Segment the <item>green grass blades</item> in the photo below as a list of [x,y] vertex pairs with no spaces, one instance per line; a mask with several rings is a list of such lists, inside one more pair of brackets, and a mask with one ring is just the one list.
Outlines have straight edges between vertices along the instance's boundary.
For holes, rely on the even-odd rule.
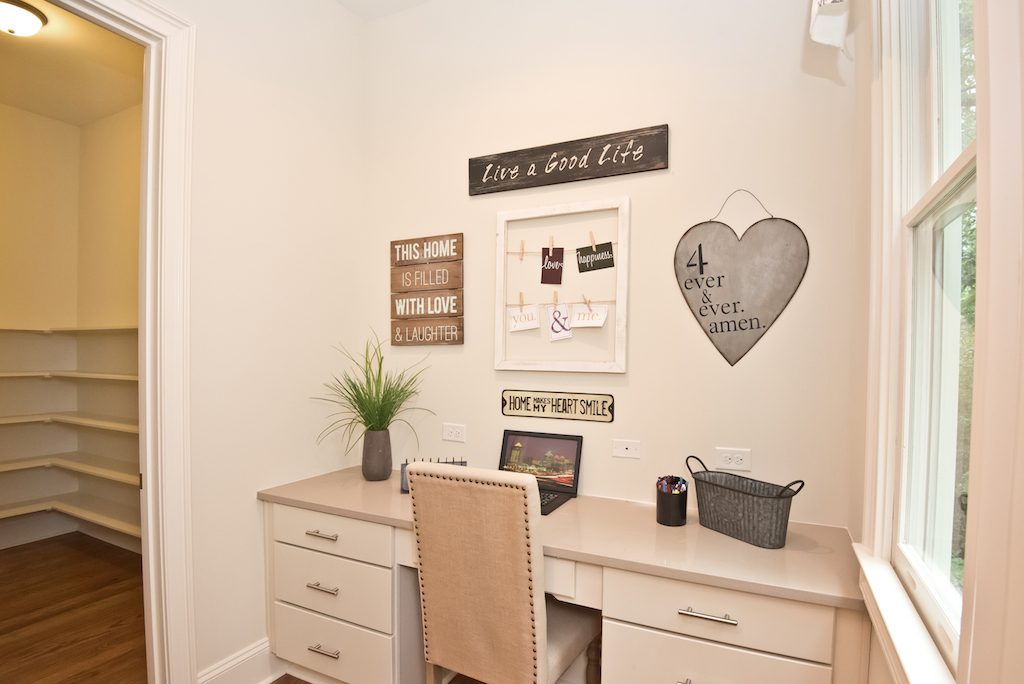
[[418,444],[418,436],[408,421],[401,417],[406,412],[419,410],[434,413],[428,409],[406,406],[408,402],[418,394],[424,368],[415,369],[423,360],[406,369],[397,372],[384,370],[383,343],[375,334],[373,340],[367,340],[359,358],[344,348],[338,348],[353,365],[351,369],[325,383],[326,395],[316,398],[336,406],[337,411],[329,415],[330,422],[318,436],[318,443],[334,432],[341,430],[347,445],[347,454],[367,431],[384,431],[397,422],[403,422],[411,428]]

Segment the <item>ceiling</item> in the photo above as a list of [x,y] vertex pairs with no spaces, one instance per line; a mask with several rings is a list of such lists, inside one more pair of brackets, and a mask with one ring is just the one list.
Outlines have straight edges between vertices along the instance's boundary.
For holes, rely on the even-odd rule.
[[427,1],[428,0],[336,0],[342,5],[354,13],[366,19],[374,19],[399,12]]
[[141,102],[144,56],[144,49],[139,45],[43,0],[28,0],[48,17],[48,23],[36,36],[16,37],[0,33],[0,103],[79,126],[87,124]]

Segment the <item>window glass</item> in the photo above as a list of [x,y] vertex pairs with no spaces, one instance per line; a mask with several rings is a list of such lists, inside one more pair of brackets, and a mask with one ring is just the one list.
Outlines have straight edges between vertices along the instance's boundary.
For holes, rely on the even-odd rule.
[[935,0],[936,91],[938,122],[938,158],[940,165],[935,177],[941,174],[976,137],[976,93],[973,16],[973,0]]
[[973,183],[959,190],[913,230],[913,271],[911,297],[910,369],[907,422],[907,452],[902,475],[902,510],[899,539],[902,550],[927,576],[923,578],[953,625],[959,626],[969,471],[974,349],[976,214]]

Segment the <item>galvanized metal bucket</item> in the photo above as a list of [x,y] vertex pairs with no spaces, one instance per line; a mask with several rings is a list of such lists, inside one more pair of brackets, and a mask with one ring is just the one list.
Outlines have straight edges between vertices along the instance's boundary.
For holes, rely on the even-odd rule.
[[[698,505],[699,522],[703,526],[759,547],[773,549],[782,548],[785,544],[792,498],[804,487],[804,480],[796,480],[784,486],[761,481],[725,472],[709,470],[700,458],[692,455],[687,457],[686,464],[694,479]],[[704,469],[695,472],[689,463],[692,458]]]

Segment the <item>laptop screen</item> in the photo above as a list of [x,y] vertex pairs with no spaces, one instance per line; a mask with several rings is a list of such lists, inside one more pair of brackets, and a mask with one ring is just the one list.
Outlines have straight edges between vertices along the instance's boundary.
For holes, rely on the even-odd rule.
[[578,487],[578,475],[580,466],[582,446],[582,436],[541,433],[505,430],[499,464],[499,470],[526,473],[536,476],[539,489],[576,494]]

